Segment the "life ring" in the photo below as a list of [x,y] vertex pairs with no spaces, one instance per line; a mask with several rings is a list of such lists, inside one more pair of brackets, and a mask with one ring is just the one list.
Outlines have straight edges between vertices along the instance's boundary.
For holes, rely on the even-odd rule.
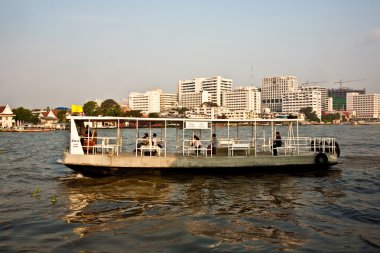
[[340,148],[338,143],[336,141],[335,143],[335,152],[337,155],[337,157],[340,157]]
[[328,159],[327,155],[323,153],[320,153],[316,155],[315,160],[315,164],[319,167],[327,167],[328,165]]

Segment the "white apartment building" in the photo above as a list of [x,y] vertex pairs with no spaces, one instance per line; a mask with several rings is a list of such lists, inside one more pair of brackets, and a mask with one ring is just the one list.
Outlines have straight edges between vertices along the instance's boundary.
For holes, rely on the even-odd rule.
[[356,114],[356,118],[365,119],[380,119],[380,94],[367,94],[351,93],[347,93],[346,97],[347,109],[348,111],[353,112]]
[[315,85],[302,85],[300,89],[304,91],[308,91],[312,90],[319,91],[321,94],[321,110],[324,111],[329,111],[327,97],[328,99],[328,88],[322,87]]
[[282,112],[285,113],[299,113],[300,109],[307,107],[311,107],[318,117],[321,118],[321,95],[320,91],[312,90],[303,90],[301,89],[297,91],[287,92],[286,91],[283,95],[282,104]]
[[222,100],[222,95],[223,91],[232,91],[232,80],[230,79],[222,78],[220,75],[215,77],[207,78],[195,78],[191,80],[180,80],[178,84],[178,94],[179,104],[184,107],[182,100],[184,94],[190,93],[194,93],[203,91],[207,91],[211,97],[211,101],[219,106],[223,105]]
[[261,94],[256,87],[249,86],[247,87],[239,87],[232,91],[227,91],[223,92],[223,106],[231,110],[236,111],[241,111],[254,112],[258,114],[261,112]]
[[347,93],[346,96],[346,110],[350,112],[354,112],[355,111],[354,108],[354,97],[359,95],[359,93],[353,92],[349,93]]
[[333,111],[333,98],[331,97],[327,97],[326,100],[326,104],[325,108],[326,106],[326,111],[329,112]]
[[192,110],[187,113],[187,116],[190,118],[200,118],[215,119],[219,117],[217,116],[221,116],[224,114],[229,110],[223,107],[212,107],[204,105],[203,105],[192,109]]
[[222,99],[222,95],[223,91],[231,91],[232,89],[232,79],[227,79],[220,76],[216,76],[216,77],[209,78],[203,81],[202,84],[202,88],[204,91],[208,91],[211,95],[211,101],[221,107],[223,103]]
[[163,93],[161,89],[160,100],[160,110],[161,112],[178,106],[178,98],[177,94]]
[[282,112],[282,104],[283,94],[287,92],[292,92],[298,90],[298,82],[296,76],[281,76],[279,77],[272,77],[264,78],[262,82],[261,97],[262,101],[262,105],[261,105],[263,109],[268,108],[273,112]]
[[250,119],[254,119],[259,117],[259,114],[255,112],[251,111],[241,110],[231,110],[225,107],[216,107],[202,106],[200,107],[194,108],[189,112],[187,114],[188,117],[195,118],[199,118],[216,119],[216,118],[224,116],[229,119],[236,119],[241,120]]
[[200,91],[202,92],[198,92],[186,93],[182,94],[181,105],[180,103],[181,106],[186,108],[191,109],[198,107],[200,107],[203,103],[207,102],[211,102],[211,94],[210,94],[206,91]]
[[225,118],[232,119],[241,120],[252,119],[259,118],[259,114],[257,112],[242,110],[230,110],[226,112],[223,114],[227,117]]
[[179,80],[178,84],[178,88],[177,93],[178,91],[178,97],[179,105],[182,105],[182,98],[183,94],[194,93],[198,93],[202,91],[202,82],[207,79],[205,78],[195,78],[191,80]]
[[153,89],[155,90],[148,91],[144,93],[135,92],[131,92],[129,96],[129,108],[132,110],[140,110],[145,113],[158,113],[162,111],[170,109],[177,106],[178,104],[177,94],[164,93],[161,89]]
[[144,113],[159,113],[160,111],[160,99],[161,93],[159,89],[154,90],[148,91],[144,93],[136,92],[131,92],[129,95],[129,106],[131,110],[140,110]]

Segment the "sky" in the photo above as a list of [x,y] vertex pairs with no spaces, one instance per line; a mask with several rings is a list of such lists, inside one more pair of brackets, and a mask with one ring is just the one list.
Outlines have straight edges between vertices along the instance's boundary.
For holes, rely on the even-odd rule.
[[178,80],[218,76],[233,79],[233,87],[254,85],[261,88],[261,80],[266,77],[291,75],[297,77],[300,84],[318,82],[324,87],[339,88],[338,80],[346,81],[342,86],[357,89],[366,89],[367,93],[380,93],[380,0],[193,0],[189,1],[167,0],[90,0],[86,1],[80,0],[0,0],[0,105],[8,104],[13,108],[22,107],[31,109],[36,108],[67,106],[97,99],[113,99],[117,101],[128,97],[130,92],[143,92],[160,87],[165,93],[176,93]]

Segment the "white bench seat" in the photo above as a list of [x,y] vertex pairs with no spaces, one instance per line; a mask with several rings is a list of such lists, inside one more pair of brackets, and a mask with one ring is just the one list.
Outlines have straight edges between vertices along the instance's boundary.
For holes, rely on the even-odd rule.
[[241,150],[245,151],[246,155],[246,156],[250,155],[250,144],[248,143],[232,143],[231,147],[230,145],[228,152],[229,150],[229,156],[234,156],[234,151]]
[[185,149],[187,152],[188,157],[190,154],[194,154],[198,150],[197,154],[196,154],[198,157],[199,153],[201,153],[206,156],[208,155],[206,151],[211,150],[206,147],[197,148],[192,146],[190,146],[186,148],[185,147],[183,155],[185,155]]
[[143,156],[143,154],[145,151],[149,151],[150,152],[150,156],[156,152],[157,152],[158,156],[161,156],[161,148],[159,146],[143,145],[139,148],[140,150],[140,155]]

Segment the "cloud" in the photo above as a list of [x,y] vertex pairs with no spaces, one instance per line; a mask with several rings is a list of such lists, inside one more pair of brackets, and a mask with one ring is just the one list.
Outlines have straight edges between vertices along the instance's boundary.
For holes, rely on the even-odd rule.
[[380,43],[380,27],[373,29],[364,34],[364,35],[361,39],[357,41],[356,45],[361,46],[366,46],[375,45],[379,43]]
[[377,29],[374,29],[368,32],[368,37],[367,37],[369,41],[379,41],[380,43],[380,28],[375,28]]

